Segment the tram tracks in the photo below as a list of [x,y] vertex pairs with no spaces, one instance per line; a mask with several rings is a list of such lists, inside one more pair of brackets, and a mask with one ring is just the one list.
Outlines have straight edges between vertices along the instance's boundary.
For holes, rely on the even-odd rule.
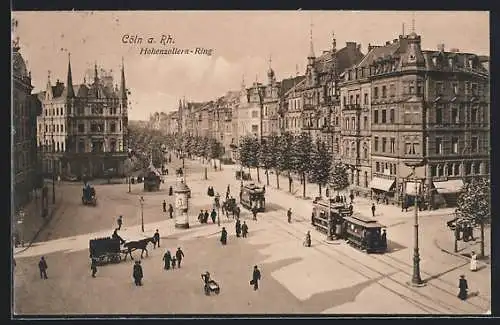
[[[338,250],[330,250],[326,251],[319,248],[326,247],[322,244],[319,246],[315,246],[311,247],[320,253],[346,267],[361,276],[369,279],[371,277],[359,270],[359,266],[377,275],[386,279],[399,286],[401,286],[405,289],[410,291],[412,295],[416,295],[430,302],[425,303],[402,293],[379,281],[378,284],[379,285],[390,292],[398,296],[421,310],[428,313],[442,313],[442,309],[449,311],[450,314],[454,314],[458,310],[464,313],[468,311],[458,307],[441,301],[437,301],[428,295],[422,293],[408,288],[408,285],[404,282],[399,281],[390,276],[390,272],[386,273],[382,272],[371,266],[362,263],[348,255]],[[283,226],[285,222],[281,222],[275,219],[266,218],[266,221],[277,226],[278,229],[297,239],[302,240],[303,235],[298,236],[296,233],[297,229],[293,226],[294,232],[291,231],[288,223],[286,228]],[[389,265],[390,267],[400,272],[407,273],[403,269]],[[341,259],[352,261],[357,267],[349,265]],[[380,260],[376,259],[380,262],[388,265],[387,261]],[[435,307],[437,304],[441,309]],[[453,298],[455,295],[453,292]]]

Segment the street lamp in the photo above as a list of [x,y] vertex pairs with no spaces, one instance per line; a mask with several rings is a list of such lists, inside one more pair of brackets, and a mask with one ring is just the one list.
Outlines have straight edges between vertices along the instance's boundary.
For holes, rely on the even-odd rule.
[[416,167],[422,166],[424,162],[423,160],[417,160],[413,161],[408,161],[404,163],[411,168],[414,180],[415,185],[414,214],[414,242],[413,265],[413,272],[411,281],[409,284],[417,287],[425,285],[421,278],[420,271],[420,259],[419,252],[418,229],[419,228],[418,221],[418,184],[416,172]]
[[220,196],[218,192],[215,197],[215,202],[217,210],[217,223],[219,227],[220,225]]
[[17,221],[18,227],[19,236],[19,240],[22,248],[23,246],[24,248],[24,219],[25,213],[22,209],[19,213],[19,217]]
[[141,208],[141,229],[143,233],[144,231],[144,217],[143,213],[144,199],[142,195],[139,200]]

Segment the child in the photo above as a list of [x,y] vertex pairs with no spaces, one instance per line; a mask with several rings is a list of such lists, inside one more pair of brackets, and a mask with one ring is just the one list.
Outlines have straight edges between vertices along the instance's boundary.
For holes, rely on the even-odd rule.
[[171,261],[172,269],[175,269],[176,263],[176,257],[174,256],[173,255]]

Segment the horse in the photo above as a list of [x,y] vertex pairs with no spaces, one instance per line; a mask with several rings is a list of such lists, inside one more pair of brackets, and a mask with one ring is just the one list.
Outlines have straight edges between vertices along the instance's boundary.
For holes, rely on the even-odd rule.
[[146,253],[146,257],[148,257],[148,253],[147,246],[150,243],[154,243],[155,241],[154,237],[151,237],[143,239],[136,241],[125,242],[124,246],[127,250],[127,252],[125,256],[125,261],[127,257],[127,255],[130,255],[131,259],[133,259],[132,252],[138,249],[141,249],[141,260],[143,257],[144,250]]

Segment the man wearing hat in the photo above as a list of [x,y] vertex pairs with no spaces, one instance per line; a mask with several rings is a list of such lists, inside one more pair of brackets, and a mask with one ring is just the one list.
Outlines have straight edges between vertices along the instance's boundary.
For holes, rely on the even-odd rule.
[[467,299],[467,295],[468,285],[464,275],[461,275],[459,281],[459,291],[458,298],[462,300],[466,300]]

